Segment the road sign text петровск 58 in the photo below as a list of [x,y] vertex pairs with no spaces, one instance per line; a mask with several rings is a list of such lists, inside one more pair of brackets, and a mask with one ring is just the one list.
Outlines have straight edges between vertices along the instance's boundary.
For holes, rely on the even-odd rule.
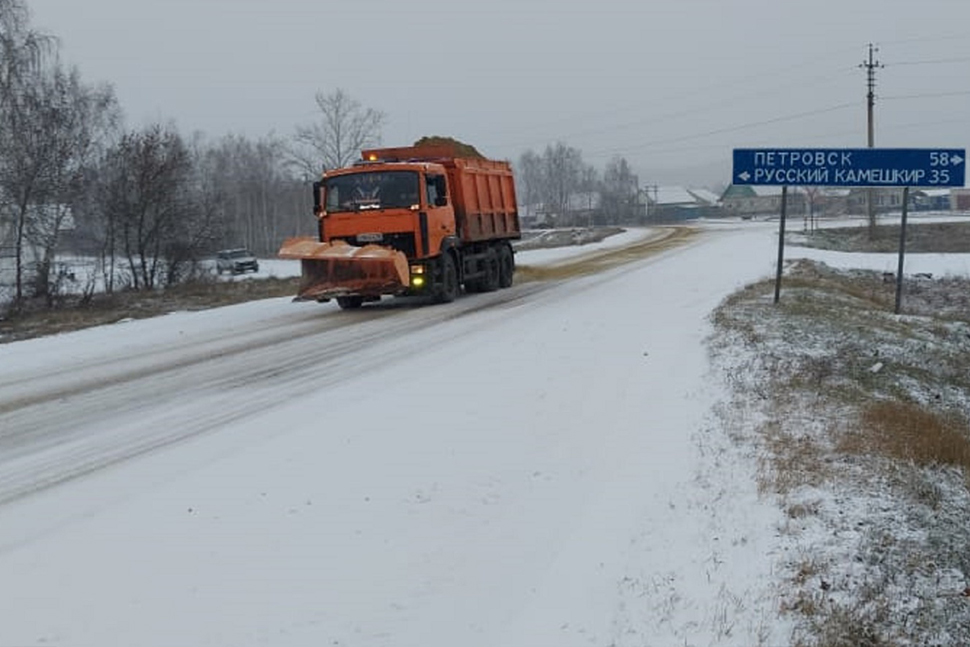
[[734,170],[733,181],[736,185],[879,187],[963,187],[965,182],[965,149],[887,149],[863,148],[859,149],[735,149],[733,153]]

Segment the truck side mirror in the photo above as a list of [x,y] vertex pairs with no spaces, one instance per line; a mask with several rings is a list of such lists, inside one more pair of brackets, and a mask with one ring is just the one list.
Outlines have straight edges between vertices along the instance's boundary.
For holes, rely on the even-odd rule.
[[321,200],[321,188],[323,183],[321,181],[313,182],[313,212],[315,215],[320,213],[322,209]]

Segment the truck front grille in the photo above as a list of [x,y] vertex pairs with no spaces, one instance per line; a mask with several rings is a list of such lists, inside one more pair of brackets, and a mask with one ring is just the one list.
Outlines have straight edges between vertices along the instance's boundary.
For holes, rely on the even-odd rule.
[[[409,259],[415,258],[416,254],[415,238],[413,232],[404,232],[402,233],[384,233],[382,241],[377,244],[395,249],[404,253]],[[370,243],[362,242],[358,242],[356,236],[346,238],[348,243],[357,246],[363,246]]]

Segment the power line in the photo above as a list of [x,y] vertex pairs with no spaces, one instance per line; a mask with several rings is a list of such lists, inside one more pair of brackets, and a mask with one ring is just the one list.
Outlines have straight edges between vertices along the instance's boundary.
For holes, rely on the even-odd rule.
[[921,60],[892,62],[888,65],[892,67],[913,66],[927,65],[944,64],[970,61],[970,56],[966,56],[964,57],[946,58]]
[[940,98],[958,96],[965,96],[970,95],[970,91],[954,91],[952,92],[927,93],[881,97],[885,101],[918,99],[929,98]]
[[616,153],[626,151],[639,150],[653,146],[693,140],[716,135],[729,133],[787,121],[791,121],[808,117],[842,110],[857,106],[855,102],[845,103],[805,112],[773,118],[756,122],[752,122],[696,134],[673,138],[654,140],[631,146],[620,147],[597,150],[589,154],[594,156],[606,153]]
[[[805,79],[795,79],[790,83],[772,87],[756,92],[735,95],[731,97],[721,98],[715,103],[710,103],[704,106],[692,109],[667,112],[653,117],[622,123],[574,131],[560,136],[564,138],[580,137],[618,131],[630,128],[652,126],[671,121],[705,113],[722,111],[726,107],[734,104],[740,101],[752,99],[762,95],[773,94],[790,87],[796,87],[802,89],[810,89],[819,87],[827,83],[840,82],[840,78],[831,74],[827,74]],[[853,68],[847,67],[839,71],[848,71]]]
[[[593,158],[654,148],[659,146],[664,147],[650,151],[655,153],[680,152],[720,148],[718,145],[672,146],[671,145],[788,121],[796,120],[855,107],[857,103],[840,104],[814,110],[677,137],[651,140],[636,144],[598,149],[585,153]],[[730,98],[726,104],[723,100],[711,105],[684,111],[666,113],[654,118],[603,128],[585,130],[562,136],[567,137],[601,132],[638,126],[647,126],[684,116],[722,109],[734,99]],[[876,71],[886,66],[874,58],[879,49],[870,43],[868,58],[857,67],[866,69],[867,97],[870,114],[875,103]],[[878,97],[883,100],[892,101],[963,96],[970,95],[970,91],[954,91],[950,92],[930,93]],[[900,61],[892,66],[940,64],[955,62],[970,61],[970,57],[953,57],[929,60]],[[929,37],[890,41],[894,43],[914,43],[932,40],[937,41],[947,38]],[[812,140],[827,138],[851,133],[846,131],[838,133],[813,134]],[[908,124],[889,128],[893,130],[919,126],[923,124]],[[740,80],[761,79],[764,74],[747,76]],[[811,64],[807,62],[785,68],[796,69]],[[869,146],[874,146],[874,131],[869,136]],[[872,117],[870,116],[868,129],[873,130]],[[738,94],[739,99],[746,97]]]
[[930,42],[950,41],[955,40],[966,41],[966,34],[950,34],[946,35],[927,35],[903,39],[887,40],[880,41],[884,44],[904,44]]
[[[715,84],[707,84],[700,88],[658,97],[651,97],[651,104],[666,103],[674,100],[695,97],[709,98],[712,92],[722,88],[734,88],[752,81],[763,81],[767,78],[772,78],[804,68],[816,65],[820,61],[832,59],[854,49],[845,48],[831,51],[825,54],[808,58],[799,63],[787,65],[761,72],[755,72],[735,79],[725,79]],[[639,125],[648,125],[653,122],[684,115],[718,110],[727,105],[723,99],[713,103],[709,103],[702,107],[693,110],[671,112],[654,119],[629,123],[622,127],[631,127]],[[566,133],[559,137],[565,138],[613,130],[605,128]],[[523,139],[514,141],[505,140],[504,146],[525,146],[538,142],[538,139]],[[624,109],[590,115],[589,118],[601,119],[632,110],[633,108]],[[777,84],[756,92],[754,96],[771,92],[777,92],[779,88]],[[820,75],[809,80],[822,79],[829,82],[837,81],[838,77]],[[569,122],[572,118],[563,118],[551,121],[544,121],[544,125]],[[742,99],[752,96],[752,93],[735,95],[734,99]],[[848,71],[848,67],[839,66],[839,71]],[[790,86],[799,86],[799,81],[793,81]]]

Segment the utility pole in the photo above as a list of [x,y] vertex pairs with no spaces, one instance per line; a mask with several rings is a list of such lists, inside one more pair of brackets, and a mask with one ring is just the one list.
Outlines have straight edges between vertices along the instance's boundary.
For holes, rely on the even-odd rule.
[[[873,58],[878,50],[871,42],[868,46],[868,58],[858,67],[866,69],[867,83],[867,142],[868,148],[874,148],[874,111],[876,76],[876,70],[885,66]],[[870,240],[874,239],[876,223],[873,195],[873,190],[869,187],[866,192],[867,214]]]

